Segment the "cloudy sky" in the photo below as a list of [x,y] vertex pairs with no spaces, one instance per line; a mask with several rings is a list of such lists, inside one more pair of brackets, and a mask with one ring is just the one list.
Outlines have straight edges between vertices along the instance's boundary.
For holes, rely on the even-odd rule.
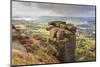
[[24,2],[13,1],[12,4],[12,16],[24,16],[33,17],[48,16],[59,16],[74,17],[95,17],[95,6],[86,6],[74,5],[70,5],[58,4],[54,4],[42,3],[38,3]]

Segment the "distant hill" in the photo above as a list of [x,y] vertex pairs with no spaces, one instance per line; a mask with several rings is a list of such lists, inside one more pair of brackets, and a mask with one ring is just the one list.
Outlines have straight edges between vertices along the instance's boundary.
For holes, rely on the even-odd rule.
[[14,16],[13,15],[12,20],[21,20],[32,21],[36,21],[41,22],[39,21],[44,22],[45,22],[57,20],[61,20],[65,21],[69,19],[74,20],[78,20],[92,22],[90,21],[95,22],[95,17],[74,17],[60,16],[42,16],[34,18],[25,16],[24,17],[20,16]]

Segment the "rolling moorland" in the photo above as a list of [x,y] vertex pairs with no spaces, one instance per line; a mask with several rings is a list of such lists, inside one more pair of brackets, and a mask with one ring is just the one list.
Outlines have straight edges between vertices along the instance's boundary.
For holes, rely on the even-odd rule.
[[[48,32],[45,28],[48,26],[48,22],[50,21],[57,20],[66,21],[66,23],[70,23],[74,24],[77,28],[76,39],[76,45],[75,56],[76,62],[79,61],[92,61],[96,60],[95,57],[96,57],[95,50],[96,46],[95,48],[95,18],[82,18],[84,17],[78,18],[80,17],[74,18],[67,18],[66,20],[66,17],[40,17],[40,19],[38,20],[34,20],[34,21],[32,20],[28,21],[30,20],[26,20],[20,19],[22,20],[15,19],[17,20],[13,19],[12,20],[12,24],[13,24],[18,28],[20,29],[22,33],[30,37],[32,37],[33,43],[32,45],[34,53],[27,52],[25,48],[20,43],[15,41],[14,43],[13,41],[12,47],[13,45],[12,50],[12,64],[14,65],[18,65],[35,64],[44,64],[48,63],[46,64],[55,63],[60,63],[60,62],[56,57],[54,54],[57,54],[57,49],[56,51],[55,46],[51,45],[48,43],[47,42],[47,41],[49,37],[49,30]],[[20,50],[15,50],[18,48]],[[24,57],[23,59],[23,55],[24,53]]]

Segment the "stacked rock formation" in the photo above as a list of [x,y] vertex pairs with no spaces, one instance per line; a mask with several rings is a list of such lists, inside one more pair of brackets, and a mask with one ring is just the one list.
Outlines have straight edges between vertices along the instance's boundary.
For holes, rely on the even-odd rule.
[[55,45],[57,49],[58,53],[58,55],[57,56],[60,61],[60,62],[64,63],[62,62],[74,62],[75,60],[75,48],[76,42],[75,44],[76,38],[76,34],[75,36],[76,31],[76,27],[72,24],[66,24],[66,22],[62,21],[53,21],[48,23],[48,27],[46,28],[50,33],[50,37],[48,41],[50,43],[53,45]]
[[[12,46],[15,47],[17,48],[16,49],[20,50],[18,49],[23,50],[23,47],[25,51],[25,48],[27,52],[33,52],[34,47],[33,49],[32,44],[32,38],[28,36],[25,34],[21,33],[19,29],[16,29],[14,25],[12,23]],[[16,46],[17,46],[18,47],[16,47]],[[20,46],[22,47],[19,47]]]

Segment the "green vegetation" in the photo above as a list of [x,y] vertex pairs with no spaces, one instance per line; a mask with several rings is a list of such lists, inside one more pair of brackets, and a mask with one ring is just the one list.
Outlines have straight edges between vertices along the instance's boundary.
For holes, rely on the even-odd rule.
[[37,35],[41,37],[41,38],[48,39],[49,37],[49,32],[44,29],[39,29],[37,30],[32,30],[32,35],[35,36]]
[[84,36],[85,35],[79,35],[81,36],[77,37],[76,44],[76,61],[90,61],[95,60],[95,40],[89,38]]

